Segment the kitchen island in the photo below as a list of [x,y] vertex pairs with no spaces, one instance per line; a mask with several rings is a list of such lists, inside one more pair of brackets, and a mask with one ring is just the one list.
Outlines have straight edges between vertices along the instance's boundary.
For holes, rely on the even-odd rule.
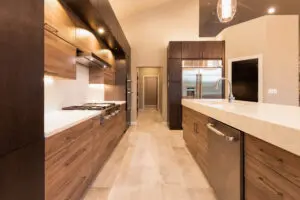
[[[215,144],[209,140],[212,133],[209,129],[214,129],[218,136],[222,137],[222,132],[217,130],[216,124],[220,123],[238,130],[242,133],[241,142],[241,166],[242,176],[241,199],[257,200],[262,199],[266,200],[277,199],[300,199],[300,113],[300,108],[291,106],[236,101],[230,104],[227,100],[200,100],[182,99],[183,113],[183,136],[186,142],[187,147],[206,176],[210,180],[212,175],[211,170],[212,157],[210,153]],[[212,185],[218,195],[220,188],[216,188]],[[227,199],[221,196],[220,200]],[[226,157],[230,158],[230,155],[223,155]],[[230,140],[227,142],[235,142]],[[226,180],[222,181],[226,184]],[[223,154],[223,152],[218,153]]]
[[[45,162],[46,200],[59,199],[80,199],[88,187],[111,154],[121,138],[127,127],[126,120],[126,102],[110,102],[120,105],[119,113],[108,116],[103,115],[105,111],[71,110],[63,110],[50,113],[45,116]],[[103,103],[109,103],[107,102],[100,102]]]

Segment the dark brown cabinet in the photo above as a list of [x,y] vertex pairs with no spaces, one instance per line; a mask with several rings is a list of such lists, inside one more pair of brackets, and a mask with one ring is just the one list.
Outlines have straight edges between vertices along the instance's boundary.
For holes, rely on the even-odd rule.
[[181,59],[182,55],[182,42],[170,42],[168,48],[168,58],[177,58]]
[[182,45],[182,59],[199,59],[201,57],[202,53],[201,51],[200,53],[200,42],[183,42]]
[[203,41],[205,42],[200,42],[200,48],[199,46],[201,58],[204,59],[225,59],[225,42],[223,41]]
[[[168,88],[168,123],[170,129],[181,129],[181,123],[182,119],[181,112],[181,96],[177,98],[178,93],[179,89],[181,94],[182,87],[182,61],[185,60],[215,59],[222,59],[224,64],[225,58],[225,41],[185,41],[177,42],[171,41],[168,47],[167,74],[169,87]],[[223,76],[226,70],[223,69]]]
[[182,78],[182,60],[180,59],[169,59],[168,62],[167,66],[168,76],[168,81],[171,82],[181,82]]

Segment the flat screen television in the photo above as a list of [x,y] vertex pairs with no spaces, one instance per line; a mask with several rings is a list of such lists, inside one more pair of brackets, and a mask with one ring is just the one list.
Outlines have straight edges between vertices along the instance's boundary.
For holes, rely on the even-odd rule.
[[236,100],[248,101],[253,102],[258,102],[259,82],[259,72],[258,68],[259,60],[257,59],[252,59],[248,60],[236,61],[232,62],[232,83],[233,95],[235,96]]

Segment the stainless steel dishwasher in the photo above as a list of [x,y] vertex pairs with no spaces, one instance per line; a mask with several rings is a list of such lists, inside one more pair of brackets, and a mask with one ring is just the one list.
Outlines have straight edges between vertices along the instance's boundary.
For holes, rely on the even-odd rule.
[[209,143],[208,148],[208,178],[209,182],[213,188],[218,199],[219,200],[244,200],[244,180],[243,176],[244,172],[244,162],[243,158],[244,150],[244,140],[242,132],[218,121],[211,119],[207,125],[208,131],[208,139]]

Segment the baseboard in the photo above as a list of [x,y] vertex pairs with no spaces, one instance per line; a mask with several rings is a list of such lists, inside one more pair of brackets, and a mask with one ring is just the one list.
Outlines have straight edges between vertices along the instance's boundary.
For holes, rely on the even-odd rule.
[[136,120],[135,122],[131,122],[131,126],[136,126],[137,124]]

